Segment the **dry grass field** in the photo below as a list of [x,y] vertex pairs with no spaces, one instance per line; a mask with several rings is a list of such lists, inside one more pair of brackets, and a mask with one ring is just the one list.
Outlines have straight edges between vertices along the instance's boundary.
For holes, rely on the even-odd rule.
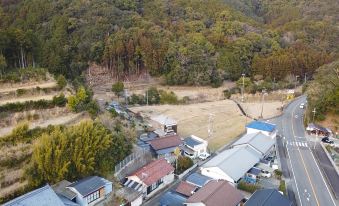
[[[133,107],[130,109],[134,112],[140,112],[140,114],[147,118],[153,116],[162,114],[168,116],[177,120],[178,124],[178,133],[183,137],[193,134],[209,141],[209,147],[213,152],[231,141],[245,130],[246,119],[240,112],[236,104],[230,100],[223,100],[221,101],[209,102],[186,105],[165,105],[149,106]],[[213,135],[208,139],[208,127],[210,114],[212,115]],[[251,121],[248,118],[247,121]]]

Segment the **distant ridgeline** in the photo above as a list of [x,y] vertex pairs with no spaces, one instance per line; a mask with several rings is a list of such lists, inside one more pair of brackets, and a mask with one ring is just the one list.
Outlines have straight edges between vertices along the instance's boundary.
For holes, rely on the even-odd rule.
[[224,79],[237,80],[243,73],[252,78],[259,76],[261,79],[279,81],[284,79],[287,75],[300,76],[311,76],[318,67],[337,58],[339,48],[338,39],[339,34],[338,19],[338,5],[335,0],[305,2],[300,0],[286,2],[282,0],[237,1],[233,0],[175,0],[169,1],[155,0],[151,1],[115,0],[94,0],[85,2],[60,0],[56,1],[38,0],[25,0],[21,1],[2,1],[0,11],[0,75],[16,68],[39,67],[47,68],[51,73],[60,74],[72,79],[78,76],[93,62],[104,66],[112,77],[121,79],[128,75],[132,75],[148,72],[154,76],[163,76],[167,84],[208,85],[219,86]]

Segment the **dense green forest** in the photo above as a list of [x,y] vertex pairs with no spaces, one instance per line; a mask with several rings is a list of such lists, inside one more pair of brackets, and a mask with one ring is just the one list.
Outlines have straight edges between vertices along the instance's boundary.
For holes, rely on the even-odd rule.
[[263,79],[282,80],[288,75],[311,76],[318,67],[337,58],[339,49],[338,5],[335,0],[320,1],[316,0],[307,1],[293,0],[286,1],[280,0],[172,0],[112,0],[72,1],[60,0],[56,1],[42,0],[1,0],[0,17],[0,73],[2,74],[17,68],[36,67],[43,67],[55,74],[62,74],[71,79],[79,75],[93,63],[100,64],[109,70],[113,78],[121,79],[128,75],[147,72],[155,76],[163,76],[167,84],[208,85],[219,86],[224,79],[237,80],[243,73],[252,78],[256,76]]

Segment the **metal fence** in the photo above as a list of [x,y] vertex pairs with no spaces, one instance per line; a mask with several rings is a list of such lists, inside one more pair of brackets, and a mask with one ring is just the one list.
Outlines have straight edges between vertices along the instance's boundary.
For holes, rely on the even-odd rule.
[[137,160],[144,157],[146,153],[148,153],[150,152],[146,149],[140,149],[138,150],[133,152],[133,153],[126,157],[126,158],[116,165],[115,166],[115,174],[117,174],[121,172],[125,167],[136,160]]

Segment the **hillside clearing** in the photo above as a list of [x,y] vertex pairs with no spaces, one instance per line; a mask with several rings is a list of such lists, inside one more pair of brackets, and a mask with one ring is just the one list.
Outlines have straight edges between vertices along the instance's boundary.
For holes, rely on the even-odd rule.
[[[178,133],[183,137],[193,134],[209,141],[209,147],[212,152],[220,148],[224,145],[230,142],[237,136],[241,134],[245,129],[246,119],[240,112],[236,104],[230,100],[219,101],[185,105],[163,105],[149,106],[135,107],[129,108],[134,112],[138,113],[147,118],[157,115],[163,114],[178,120]],[[210,113],[212,115],[213,135],[208,139],[208,125]]]

